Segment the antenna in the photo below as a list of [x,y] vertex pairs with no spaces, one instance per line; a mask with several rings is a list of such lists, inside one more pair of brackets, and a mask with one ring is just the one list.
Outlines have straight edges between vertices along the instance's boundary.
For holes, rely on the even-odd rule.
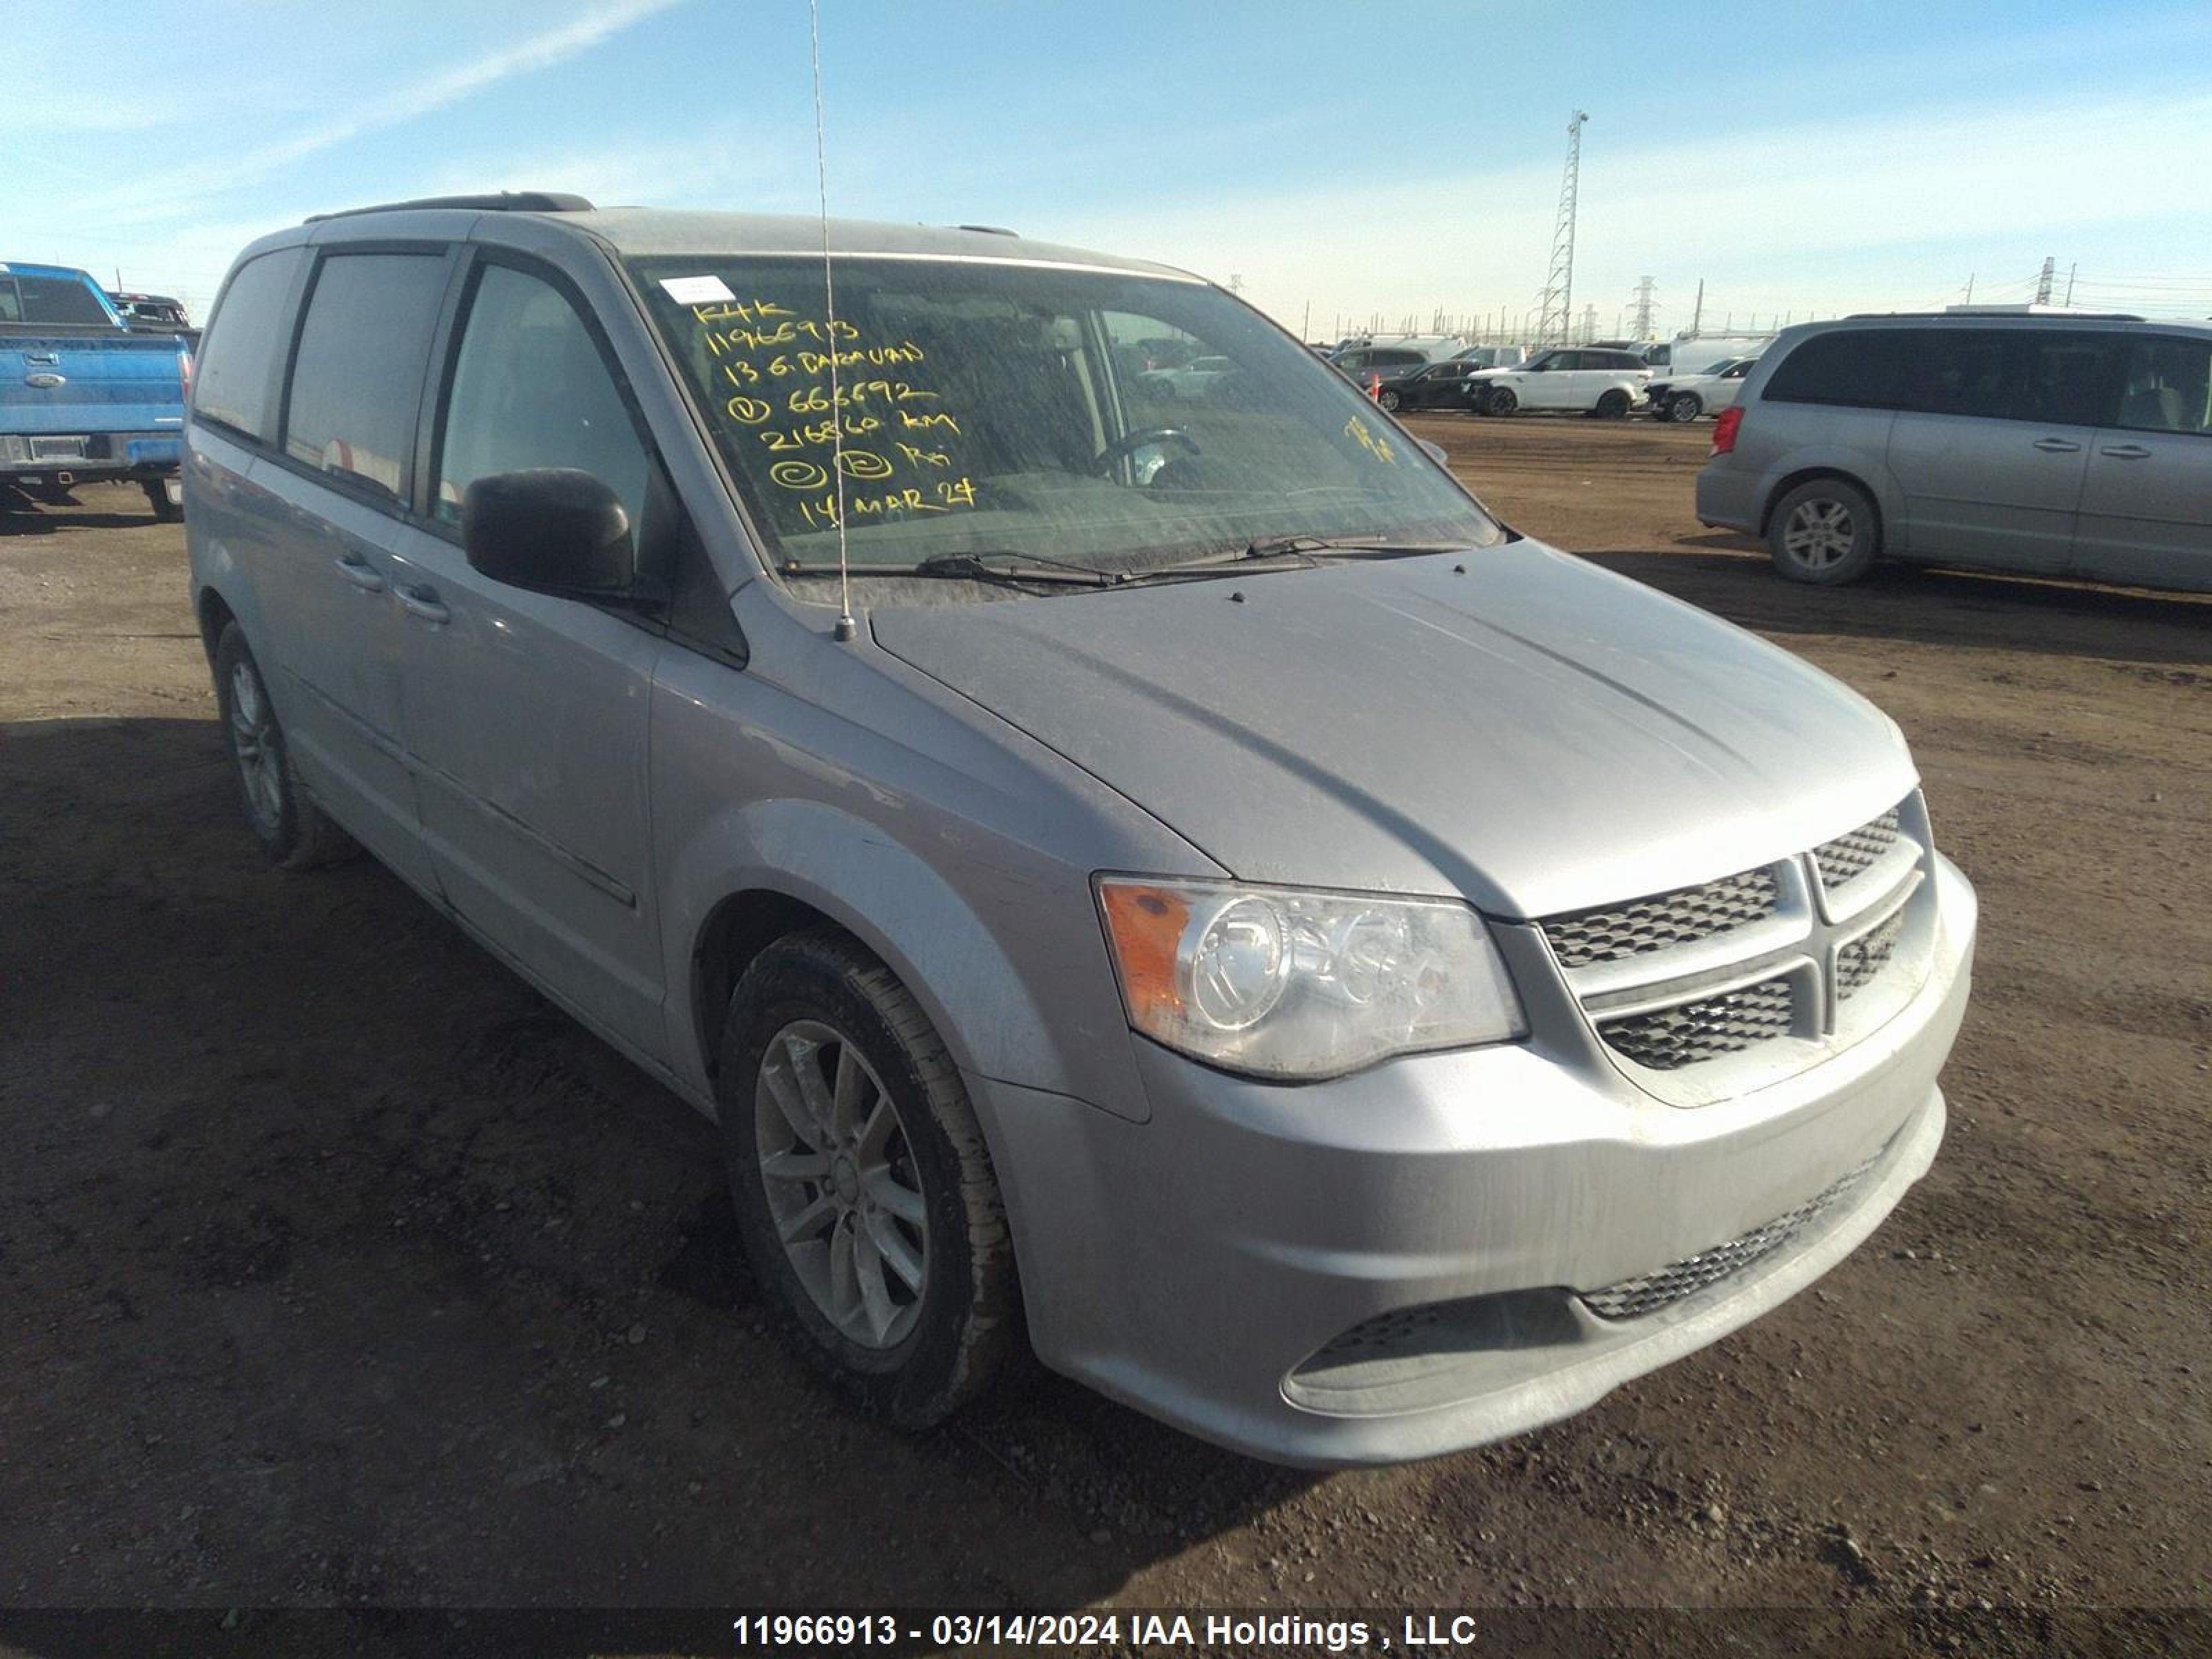
[[1577,204],[1580,133],[1589,117],[1579,109],[1573,112],[1567,131],[1570,137],[1550,264],[1542,298],[1536,344],[1545,346],[1567,343],[1572,324],[1571,283]]
[[826,329],[830,382],[830,418],[838,549],[840,611],[834,634],[838,641],[850,641],[857,636],[857,625],[851,611],[847,542],[845,477],[842,453],[842,409],[837,365],[838,348],[827,200],[826,162],[818,24],[819,0],[809,0],[811,57]]

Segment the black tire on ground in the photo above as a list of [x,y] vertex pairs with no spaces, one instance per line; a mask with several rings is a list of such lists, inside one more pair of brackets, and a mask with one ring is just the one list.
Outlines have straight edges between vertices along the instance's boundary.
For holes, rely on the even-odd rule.
[[1510,388],[1496,387],[1492,390],[1487,398],[1486,412],[1492,416],[1504,416],[1513,414],[1517,405],[1517,397]]
[[1671,422],[1684,422],[1693,421],[1703,412],[1702,400],[1696,393],[1685,392],[1675,394],[1669,398],[1665,408],[1665,418]]
[[1376,400],[1381,409],[1387,412],[1395,413],[1401,406],[1401,399],[1400,394],[1393,389],[1384,388],[1378,392]]
[[1630,409],[1632,401],[1629,393],[1618,388],[1613,388],[1602,393],[1595,406],[1594,414],[1600,419],[1617,419],[1624,417]]
[[1770,555],[1779,574],[1789,580],[1814,585],[1841,585],[1865,577],[1881,556],[1881,531],[1876,507],[1863,489],[1841,478],[1814,479],[1788,492],[1775,504],[1769,517],[1767,536]]
[[[780,939],[755,959],[732,994],[721,1036],[717,1092],[727,1169],[741,1237],[764,1304],[817,1370],[866,1413],[910,1431],[933,1427],[981,1396],[1026,1348],[1011,1236],[984,1139],[955,1065],[921,1007],[886,966],[839,929],[828,927]],[[817,1183],[800,1176],[800,1200],[810,1212],[826,1201],[842,1212],[814,1236],[834,1257],[841,1228],[863,1233],[891,1224],[888,1211],[846,1214],[839,1188],[870,1192],[865,1158],[885,1157],[884,1169],[920,1194],[924,1218],[919,1292],[901,1291],[915,1311],[903,1336],[884,1346],[867,1346],[837,1328],[803,1281],[782,1235],[763,1174],[763,1116],[780,1110],[762,1072],[772,1047],[795,1026],[824,1028],[859,1053],[894,1110],[893,1157],[838,1141],[836,1130],[817,1124],[818,1138],[845,1149]],[[878,1287],[890,1291],[889,1258],[869,1244]]]
[[226,623],[218,640],[213,672],[224,742],[240,783],[248,826],[271,860],[285,870],[303,870],[340,862],[356,855],[361,849],[344,830],[325,815],[299,781],[263,678],[236,622]]
[[176,522],[182,520],[184,511],[181,503],[172,503],[168,499],[163,481],[159,479],[142,480],[142,486],[156,520],[161,522]]

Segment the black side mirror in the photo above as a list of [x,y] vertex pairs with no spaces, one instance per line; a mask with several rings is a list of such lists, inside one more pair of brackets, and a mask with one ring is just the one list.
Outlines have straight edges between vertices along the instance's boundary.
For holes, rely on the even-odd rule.
[[539,468],[488,476],[471,483],[464,495],[461,521],[464,551],[471,568],[492,580],[521,588],[568,597],[613,599],[629,593],[636,578],[636,556],[629,515],[616,492],[591,473],[571,468]]

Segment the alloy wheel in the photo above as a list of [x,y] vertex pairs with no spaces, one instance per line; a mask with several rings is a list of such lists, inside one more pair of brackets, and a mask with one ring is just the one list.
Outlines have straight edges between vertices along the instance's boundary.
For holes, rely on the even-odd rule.
[[232,747],[241,776],[248,806],[258,826],[269,836],[276,836],[282,825],[282,758],[274,724],[257,676],[249,665],[240,662],[233,670],[230,684],[230,722]]
[[819,1312],[845,1338],[865,1349],[894,1348],[910,1333],[919,1317],[928,1266],[927,1211],[916,1164],[896,1108],[876,1071],[851,1038],[820,1021],[798,1019],[782,1028],[768,1043],[757,1077],[754,1119],[759,1172],[771,1218],[791,1267]]
[[1843,501],[1817,499],[1804,501],[1793,510],[1784,527],[1783,544],[1790,556],[1804,568],[1817,570],[1831,568],[1850,553],[1856,539],[1856,527],[1850,507]]

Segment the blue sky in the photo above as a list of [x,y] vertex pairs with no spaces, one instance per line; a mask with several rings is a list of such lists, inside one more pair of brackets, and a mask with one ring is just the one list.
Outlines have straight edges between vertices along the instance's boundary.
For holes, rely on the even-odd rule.
[[[1448,314],[1522,317],[1542,289],[1570,110],[1588,109],[1575,293],[1612,332],[1651,275],[1662,333],[1686,326],[1702,277],[1707,322],[1946,303],[1974,278],[1976,299],[2025,300],[2044,256],[2078,273],[2075,301],[2165,314],[2212,315],[2212,6],[1930,0],[1739,5],[1503,0],[1062,3],[1059,0],[821,0],[831,209],[844,216],[1008,224],[1029,234],[1163,259],[1228,281],[1296,329]],[[325,209],[419,194],[507,187],[574,190],[601,202],[811,212],[815,184],[805,0],[374,0],[348,8],[254,0],[172,0],[152,32],[105,5],[9,0],[10,85],[0,103],[0,258],[74,264],[206,307],[232,253],[253,235]]]

